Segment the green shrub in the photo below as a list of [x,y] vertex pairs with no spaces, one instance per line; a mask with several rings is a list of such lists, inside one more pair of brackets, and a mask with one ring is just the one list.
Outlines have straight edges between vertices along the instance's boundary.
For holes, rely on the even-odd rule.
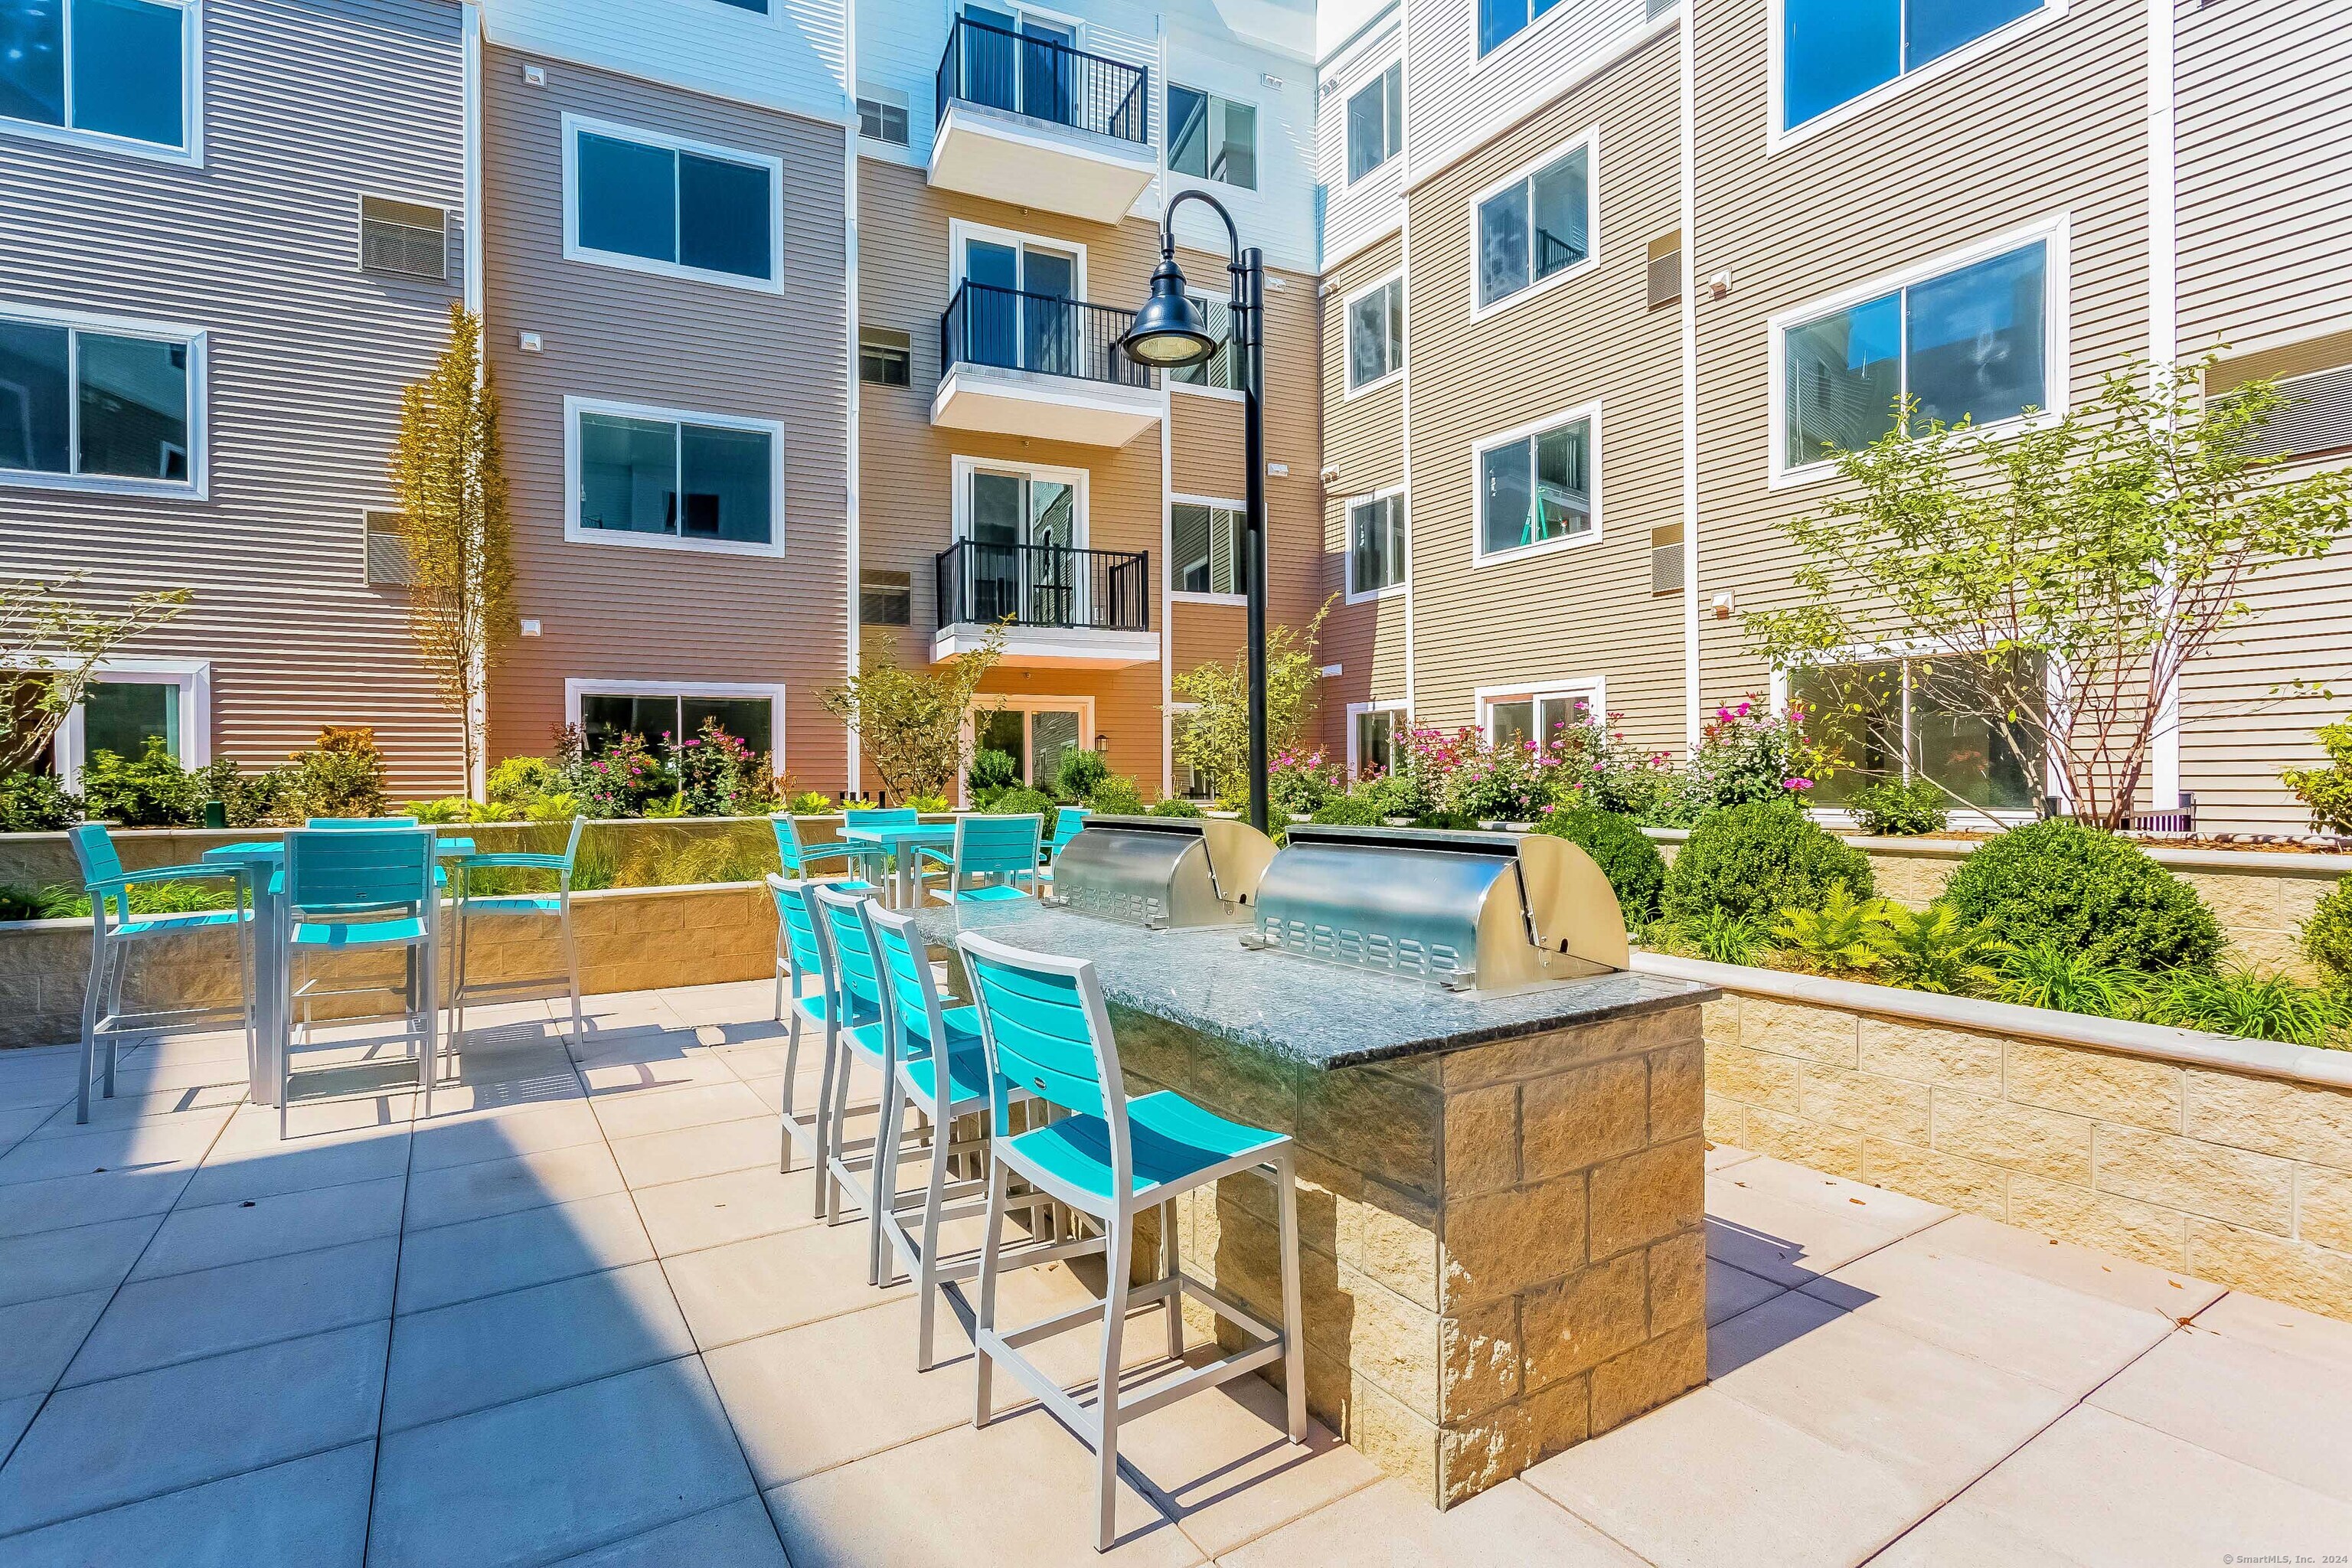
[[985,814],[1004,816],[1038,815],[1042,817],[1041,833],[1049,840],[1054,830],[1058,809],[1054,800],[1041,791],[1031,789],[1012,789],[1000,794],[992,802],[982,809]]
[[2284,770],[2281,777],[2308,809],[2314,832],[2352,836],[2352,720],[2317,727],[2315,738],[2328,756],[2328,764],[2321,768]]
[[1074,748],[1065,753],[1056,771],[1054,782],[1055,789],[1068,800],[1083,802],[1089,798],[1096,785],[1110,775],[1108,761],[1101,752],[1083,748]]
[[2352,979],[2352,877],[2347,877],[2319,900],[2303,927],[2302,946],[2306,956],[2317,966],[2338,980]]
[[563,779],[555,763],[545,758],[534,756],[517,756],[505,759],[489,771],[486,782],[486,796],[490,803],[521,808],[549,794],[559,793],[563,787]]
[[1882,907],[1876,900],[1855,900],[1843,880],[1832,884],[1818,910],[1792,908],[1783,910],[1770,933],[1774,952],[1805,972],[1832,975],[1868,973],[1885,963]]
[[793,795],[785,808],[792,815],[825,815],[835,811],[835,806],[831,797],[817,792],[804,792]]
[[1948,826],[1949,814],[1948,798],[1938,787],[1922,776],[1907,782],[1888,778],[1855,788],[1844,805],[1863,832],[1874,836],[1906,836],[1941,832]]
[[1148,815],[1160,817],[1199,818],[1203,815],[1201,807],[1194,802],[1180,797],[1162,798],[1151,807]]
[[2179,967],[2210,968],[2223,945],[2220,925],[2195,891],[2136,846],[2111,835],[2059,818],[2012,828],[1970,853],[1946,886],[1942,898],[1963,921],[1988,921],[2006,940],[2021,947],[2050,941],[2097,965],[2122,965],[2149,973]]
[[1478,819],[1462,813],[1437,810],[1416,817],[1410,826],[1419,828],[1433,830],[1475,830],[1478,826]]
[[0,888],[0,921],[16,921],[46,918],[42,911],[40,894],[35,890],[11,886]]
[[1660,910],[1666,918],[1689,925],[1716,909],[1760,924],[1776,920],[1785,909],[1820,909],[1833,884],[1843,881],[1853,897],[1864,900],[1875,896],[1874,880],[1867,857],[1818,826],[1795,805],[1768,800],[1710,811],[1693,830],[1665,874]]
[[1700,958],[1710,962],[1738,965],[1753,965],[1761,955],[1770,938],[1763,921],[1712,908],[1693,920],[1662,919],[1650,926],[1643,938],[1644,945],[1657,952]]
[[2303,985],[2280,973],[2232,967],[2219,971],[2177,970],[2156,984],[2143,1009],[2147,1021],[2249,1038],[2320,1047],[2347,1023],[2347,1007],[2341,994]]
[[967,772],[967,784],[973,796],[1014,787],[1019,784],[1019,763],[1013,755],[999,749],[984,748],[977,751]]
[[1586,850],[1610,881],[1627,927],[1636,929],[1657,918],[1666,868],[1658,848],[1629,817],[1600,809],[1583,808],[1552,812],[1538,822],[1535,831],[1567,838]]
[[[467,796],[452,796],[435,800],[406,802],[400,807],[402,814],[414,816],[419,823],[436,825],[462,823],[477,820],[496,820],[483,808],[478,808]],[[485,815],[477,818],[477,810],[484,811]]]
[[1309,819],[1315,824],[1353,826],[1380,826],[1385,819],[1377,801],[1366,791],[1354,794],[1331,797],[1315,810]]
[[383,780],[386,764],[371,729],[326,727],[312,748],[293,755],[293,775],[288,784],[290,814],[302,817],[368,817],[384,815]]
[[88,761],[82,778],[86,809],[92,817],[111,821],[129,827],[184,826],[200,822],[206,774],[187,773],[171,752],[163,736],[148,736],[142,756],[129,760],[110,751],[100,751]]
[[1883,977],[1894,984],[1925,992],[1951,994],[1981,994],[1996,989],[2000,977],[1991,963],[2008,949],[1986,922],[1963,922],[1949,907],[1938,902],[1921,912],[1891,903],[1883,904],[1882,948],[1885,961]]
[[1141,792],[1134,780],[1121,775],[1111,775],[1097,782],[1087,801],[1088,809],[1096,813],[1116,816],[1139,815],[1145,810],[1145,805]]
[[84,808],[82,796],[65,790],[52,775],[20,773],[0,776],[0,832],[60,831],[81,819]]
[[2126,1019],[2136,1015],[2147,994],[2147,977],[2137,970],[2108,964],[2055,941],[2046,939],[2015,948],[2003,956],[1995,990],[2000,1000],[2057,1011]]

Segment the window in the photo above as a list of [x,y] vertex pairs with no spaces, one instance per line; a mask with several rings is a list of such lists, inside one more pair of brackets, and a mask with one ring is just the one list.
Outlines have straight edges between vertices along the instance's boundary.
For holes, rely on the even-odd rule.
[[780,770],[782,758],[775,756],[775,711],[780,691],[769,688],[718,687],[664,689],[651,683],[609,682],[599,690],[588,683],[570,681],[585,752],[599,753],[625,734],[634,734],[648,747],[659,751],[667,738],[682,740],[698,735],[705,721],[714,720],[726,732],[744,742],[754,754],[770,754]]
[[634,542],[677,542],[740,552],[781,552],[776,505],[782,489],[780,427],[771,422],[567,401],[572,427],[572,519],[566,536]]
[[1561,0],[1479,0],[1479,28],[1478,53],[1483,57],[1515,37],[1559,4]]
[[1402,61],[1391,63],[1379,77],[1349,97],[1346,118],[1348,179],[1351,184],[1387,162],[1402,149]]
[[999,750],[1014,760],[1017,779],[1034,787],[1051,789],[1068,753],[1087,747],[1093,733],[1094,705],[1090,698],[1022,697],[987,700],[996,704],[992,710],[973,716],[973,750]]
[[1404,710],[1402,707],[1375,704],[1349,704],[1349,724],[1348,759],[1350,774],[1391,771],[1394,765],[1394,743],[1397,731],[1404,724]]
[[1481,445],[1477,456],[1480,519],[1478,555],[1490,556],[1554,542],[1597,538],[1599,508],[1595,482],[1597,412],[1562,417],[1538,428],[1509,434]]
[[1483,310],[1589,259],[1594,222],[1591,172],[1592,148],[1590,139],[1538,168],[1515,177],[1480,200],[1476,210],[1476,262],[1478,306]]
[[1682,594],[1685,584],[1684,523],[1652,528],[1650,535],[1651,591],[1654,596]]
[[1351,393],[1382,379],[1402,368],[1403,353],[1403,287],[1401,276],[1386,280],[1347,302],[1348,382]]
[[1349,595],[1352,598],[1370,596],[1404,584],[1407,571],[1406,500],[1402,491],[1355,502],[1349,508]]
[[183,151],[189,147],[191,8],[185,0],[8,0],[0,5],[0,116],[27,124]]
[[862,624],[903,626],[911,625],[911,576],[910,573],[865,569],[860,572],[859,619]]
[[773,159],[666,141],[645,132],[576,125],[567,119],[572,146],[571,186],[572,231],[565,255],[653,270],[672,270],[725,279],[773,280],[780,206],[780,164]]
[[1171,505],[1172,588],[1176,593],[1228,595],[1247,593],[1246,527],[1240,507],[1177,500]]
[[1647,247],[1646,270],[1646,308],[1652,310],[1678,301],[1682,293],[1681,231],[1677,229],[1650,241]]
[[2047,0],[1781,0],[1781,129],[1792,130],[1905,74],[1920,69],[2012,22],[2044,9]]
[[1509,689],[1490,689],[1478,692],[1483,729],[1491,746],[1532,745],[1549,747],[1558,742],[1564,730],[1586,722],[1600,714],[1601,704],[1601,688],[1597,680]]
[[1822,462],[1835,453],[1858,449],[1896,427],[1900,403],[1912,398],[1920,423],[1990,425],[2052,405],[2048,243],[2038,241],[1955,269],[1928,275],[1841,308],[1779,327],[1782,386],[1780,459],[1785,470]]
[[1172,171],[1251,189],[1256,189],[1255,110],[1251,106],[1171,83],[1168,86],[1168,164]]
[[859,118],[859,134],[866,139],[904,148],[909,144],[908,106],[904,95],[887,89],[861,84],[856,101]]
[[739,9],[764,16],[769,12],[768,0],[717,0],[717,3]]
[[1230,301],[1196,295],[1192,297],[1193,304],[1202,313],[1203,324],[1220,344],[1208,359],[1196,364],[1164,370],[1163,377],[1171,384],[1204,386],[1231,391],[1241,391],[1244,369],[1238,347],[1234,339]]
[[210,664],[200,660],[126,658],[106,660],[57,731],[49,760],[62,786],[78,790],[87,761],[102,751],[131,760],[142,756],[151,741],[162,741],[164,752],[188,769],[208,763]]
[[1878,779],[1926,777],[1972,805],[1990,810],[2031,811],[2043,773],[2038,746],[2021,730],[2023,752],[1987,715],[1994,706],[1982,692],[1982,673],[1956,659],[1898,658],[1791,673],[1787,681],[1788,700],[1806,708],[1810,738],[1842,764],[1808,795],[1815,805],[1840,805],[1857,787]]
[[860,342],[859,374],[861,381],[878,385],[905,387],[911,384],[911,339],[907,332],[877,328],[861,330]]
[[203,336],[97,324],[94,318],[0,318],[0,470],[17,482],[92,481],[89,489],[168,486],[198,489],[193,454],[197,449]]
[[435,279],[446,278],[446,211],[440,207],[367,195],[360,197],[360,265],[362,268]]
[[400,513],[388,510],[369,510],[363,513],[364,551],[363,559],[364,582],[373,586],[406,586],[415,584],[416,574],[404,535],[405,518]]

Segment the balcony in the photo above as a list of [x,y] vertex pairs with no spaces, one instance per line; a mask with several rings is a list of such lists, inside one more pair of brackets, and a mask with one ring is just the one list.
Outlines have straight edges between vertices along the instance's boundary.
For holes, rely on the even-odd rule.
[[1049,210],[1101,223],[1115,223],[1127,213],[1158,172],[1150,138],[1149,74],[1145,68],[1081,51],[1065,43],[961,17],[953,22],[937,76],[937,124],[928,172],[931,184],[1002,202]]
[[967,280],[960,285],[940,321],[942,374],[930,416],[936,426],[1112,447],[1122,447],[1158,424],[1164,405],[1148,369],[1129,358],[1118,344],[1133,319],[1131,311]]
[[1077,549],[1048,544],[1007,544],[966,540],[938,554],[935,563],[939,620],[931,654],[935,662],[980,647],[992,626],[1003,624],[1008,634],[1002,661],[1008,666],[1035,668],[1107,669],[1158,660],[1160,636],[1150,628],[1150,582],[1148,553]]

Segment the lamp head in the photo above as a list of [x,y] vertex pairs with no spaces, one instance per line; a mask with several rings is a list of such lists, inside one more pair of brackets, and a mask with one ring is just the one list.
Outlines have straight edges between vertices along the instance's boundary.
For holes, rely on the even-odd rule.
[[1200,312],[1189,296],[1184,277],[1171,255],[1164,253],[1151,277],[1149,298],[1120,341],[1121,349],[1137,363],[1158,368],[1179,368],[1202,363],[1216,352],[1218,342],[1207,331]]

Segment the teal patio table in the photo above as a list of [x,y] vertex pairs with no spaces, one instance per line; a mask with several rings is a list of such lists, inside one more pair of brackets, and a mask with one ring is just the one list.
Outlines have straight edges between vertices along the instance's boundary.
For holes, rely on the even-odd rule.
[[[209,864],[244,864],[250,873],[255,908],[254,919],[257,973],[255,1050],[248,1063],[248,1098],[256,1104],[274,1107],[278,1101],[280,1068],[289,1042],[290,1016],[284,1002],[288,913],[284,897],[284,843],[268,840],[241,842],[210,848],[200,858]],[[476,844],[469,837],[437,837],[436,854],[444,859],[473,855]]]
[[919,878],[913,849],[919,845],[952,846],[957,831],[953,823],[872,827],[857,825],[856,812],[845,813],[841,836],[845,840],[879,845],[896,858],[897,868],[893,882],[893,907],[903,910],[916,906]]

